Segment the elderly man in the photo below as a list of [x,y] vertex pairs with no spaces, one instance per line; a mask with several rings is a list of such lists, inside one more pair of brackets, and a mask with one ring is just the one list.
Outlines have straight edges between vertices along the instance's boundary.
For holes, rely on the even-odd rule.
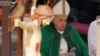
[[[76,30],[76,29],[71,26],[72,25],[67,24],[67,18],[69,14],[70,9],[68,3],[66,1],[62,0],[61,0],[57,3],[58,4],[54,6],[53,9],[55,15],[54,18],[50,24],[51,25],[48,25],[44,27],[41,29],[42,33],[42,38],[40,50],[41,56],[88,56],[88,50],[85,44]],[[66,10],[66,12],[65,14],[63,10],[63,14],[62,11],[64,8],[61,4],[62,4],[63,1],[63,5],[65,1],[66,6],[64,6],[68,8],[64,9]],[[62,6],[62,8],[59,7]]]

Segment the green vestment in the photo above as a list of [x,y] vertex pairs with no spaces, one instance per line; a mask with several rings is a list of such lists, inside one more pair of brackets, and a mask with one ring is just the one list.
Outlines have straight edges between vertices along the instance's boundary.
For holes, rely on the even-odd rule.
[[[42,33],[42,38],[40,50],[41,54],[41,56],[58,56],[59,55],[59,51],[60,45],[61,34],[59,34],[53,24],[52,22],[50,25],[46,26],[41,29]],[[88,50],[85,44],[78,33],[75,29],[75,27],[74,29],[71,25],[67,24],[66,26],[66,30],[65,28],[63,36],[65,40],[66,40],[69,47],[70,48],[71,48],[75,47],[76,49],[75,53],[76,55],[77,56],[90,56],[88,54]]]

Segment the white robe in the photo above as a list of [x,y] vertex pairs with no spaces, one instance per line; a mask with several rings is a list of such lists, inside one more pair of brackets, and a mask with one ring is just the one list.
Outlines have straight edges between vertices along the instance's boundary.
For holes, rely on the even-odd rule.
[[[67,56],[68,50],[67,40],[66,42],[65,39],[62,37],[64,36],[61,36],[60,45],[59,54],[61,55],[66,54]],[[61,34],[63,34],[64,31],[60,31],[56,30]]]
[[[25,56],[40,56],[39,48],[40,48],[40,42],[41,42],[41,31],[40,31],[40,28],[37,27],[35,24],[31,22],[27,23],[27,26],[30,25],[32,28],[31,30],[28,31],[27,29],[23,29],[23,32],[25,32],[23,33],[23,52],[25,52]],[[33,29],[33,30],[32,29]]]
[[39,47],[40,49],[41,36],[41,32],[40,27],[37,26],[37,21],[36,20],[32,22],[20,22],[19,25],[23,30],[23,56],[40,56]]
[[96,33],[97,21],[96,20],[92,22],[91,23],[89,27],[88,34],[88,44],[89,52],[89,56],[95,56],[96,52],[96,41],[97,41],[96,37]]
[[[38,27],[38,20],[37,19],[31,22],[32,21],[26,20],[26,22],[24,21],[20,21],[20,19],[15,19],[14,24],[15,27],[19,27],[23,29],[23,56],[41,56],[40,51],[41,35],[41,27]],[[48,18],[44,20],[42,20],[42,24],[43,26],[47,25],[51,22],[52,18]]]
[[41,31],[39,26],[38,28],[38,22],[39,21],[35,20],[31,22],[31,21],[24,22],[26,21],[20,21],[20,19],[15,19],[14,24],[15,27],[19,27],[23,29],[23,56],[41,56],[40,53],[39,49],[40,50],[41,36]]

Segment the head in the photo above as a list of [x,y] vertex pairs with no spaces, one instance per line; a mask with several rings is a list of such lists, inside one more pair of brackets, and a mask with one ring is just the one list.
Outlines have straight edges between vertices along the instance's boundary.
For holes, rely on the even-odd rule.
[[39,5],[35,10],[35,14],[37,14],[41,16],[47,16],[48,17],[53,15],[53,12],[51,8],[47,5]]
[[32,16],[32,21],[35,19],[39,20],[38,21],[38,25],[41,26],[46,25],[47,21],[50,21],[52,16],[53,16],[53,12],[51,8],[47,5],[39,5],[35,10],[34,12],[36,13]]
[[66,19],[67,21],[66,17],[55,17],[53,20],[54,25],[56,28],[56,29],[60,31],[64,31],[64,30],[66,26]]
[[57,30],[61,31],[65,31],[64,30],[66,26],[66,22],[67,18],[66,16],[68,16],[70,11],[70,7],[67,1],[65,0],[59,0],[59,1],[55,3],[53,7],[54,17],[55,17],[53,21],[54,24]]

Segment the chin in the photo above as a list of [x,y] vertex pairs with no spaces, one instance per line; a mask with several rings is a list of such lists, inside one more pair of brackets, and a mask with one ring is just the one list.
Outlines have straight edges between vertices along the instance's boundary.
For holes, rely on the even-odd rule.
[[59,31],[64,31],[64,29],[59,29]]

